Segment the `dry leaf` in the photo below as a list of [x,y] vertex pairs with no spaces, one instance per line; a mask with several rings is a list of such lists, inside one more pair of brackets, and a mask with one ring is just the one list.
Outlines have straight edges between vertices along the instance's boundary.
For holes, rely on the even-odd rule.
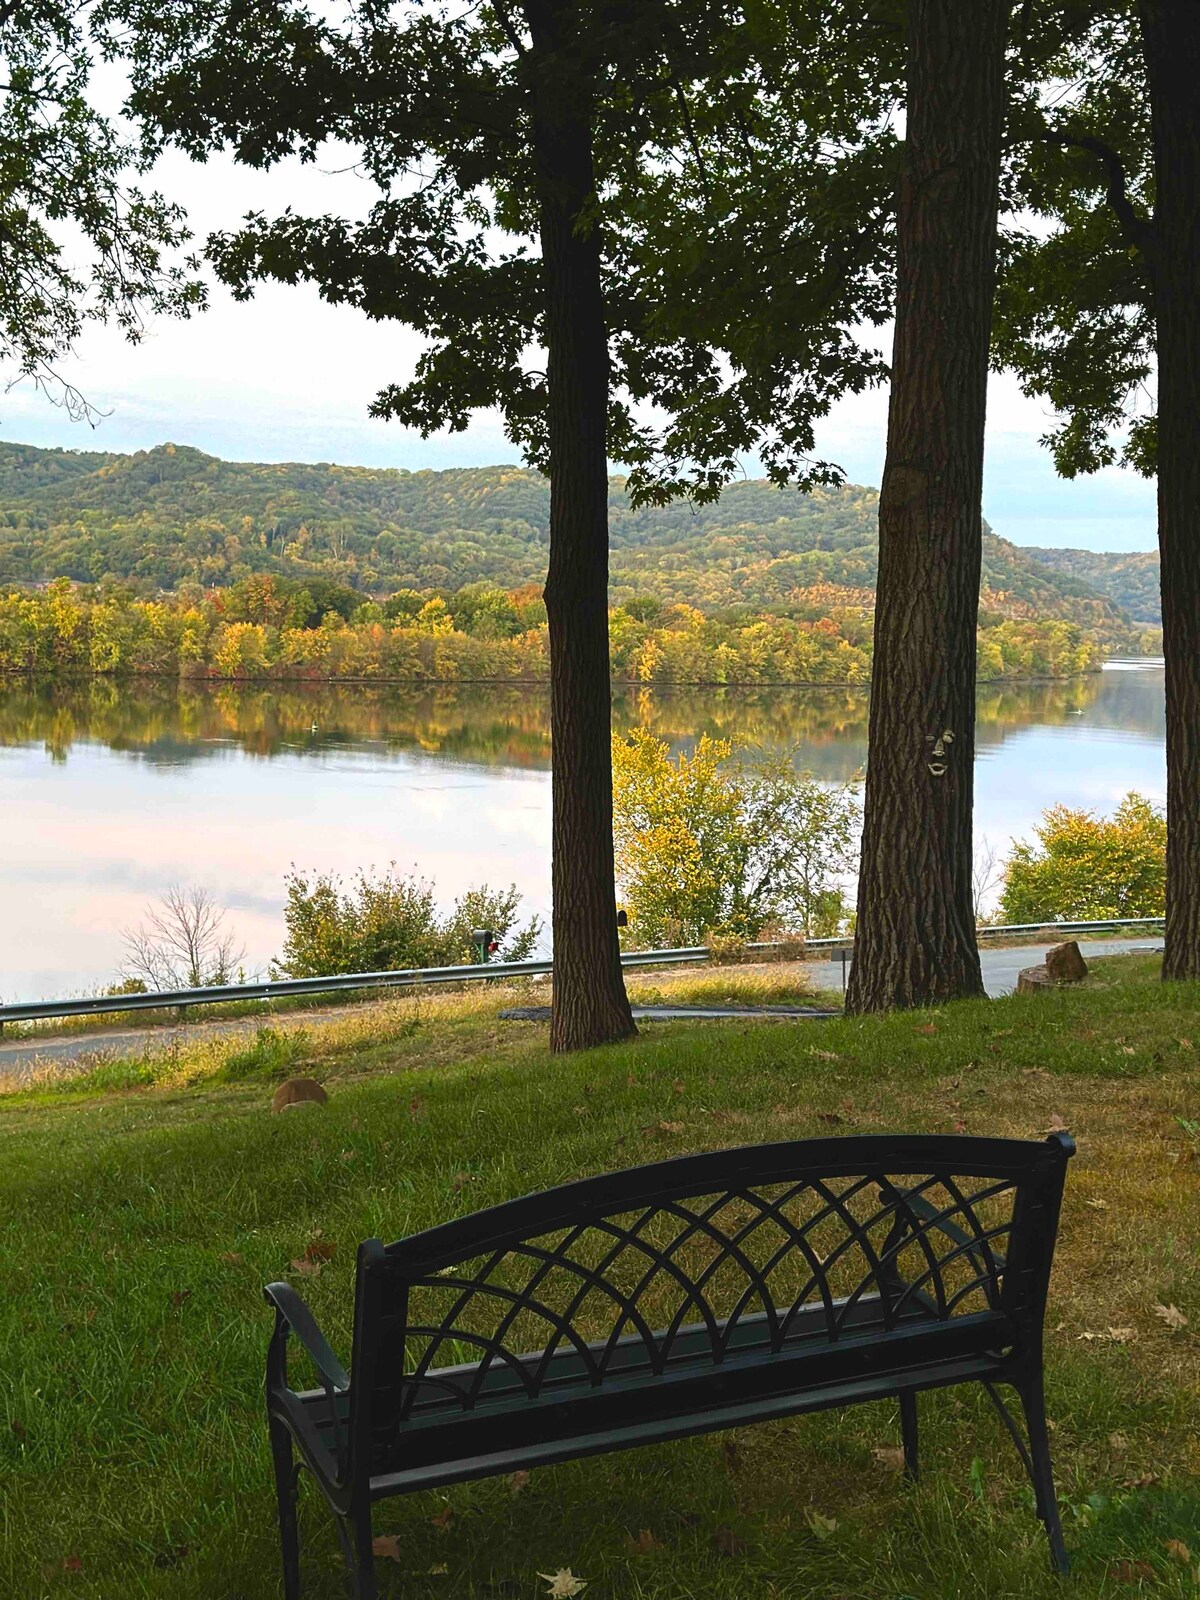
[[682,1095],[685,1091],[685,1085],[683,1080],[677,1078],[672,1084],[673,1092],[678,1095]]
[[838,1061],[840,1058],[837,1053],[821,1049],[811,1048],[808,1053],[816,1059],[828,1061]]
[[1155,1314],[1173,1331],[1179,1331],[1187,1326],[1189,1319],[1174,1304],[1166,1305],[1156,1304],[1153,1308]]
[[1137,1330],[1133,1327],[1114,1327],[1110,1326],[1107,1330],[1107,1336],[1112,1342],[1122,1344],[1132,1342],[1137,1338]]
[[375,1555],[382,1558],[389,1558],[397,1562],[401,1560],[399,1536],[378,1536],[372,1540],[372,1550]]
[[814,1510],[805,1510],[805,1519],[812,1532],[820,1539],[825,1539],[835,1531],[838,1525],[836,1519],[825,1516]]
[[452,1189],[457,1192],[463,1188],[469,1183],[475,1181],[474,1175],[468,1172],[460,1172],[455,1174],[452,1180]]
[[936,1023],[928,1023],[928,1024],[916,1026],[913,1030],[914,1034],[928,1036],[936,1034],[938,1030]]
[[1182,1541],[1178,1539],[1168,1539],[1163,1542],[1164,1549],[1170,1558],[1184,1565],[1190,1564],[1191,1559],[1191,1552],[1189,1547]]
[[1182,1037],[1177,1041],[1182,1050],[1191,1051],[1195,1048],[1191,1038]]
[[1128,1442],[1126,1436],[1118,1432],[1114,1432],[1108,1436],[1108,1443],[1111,1449],[1116,1453],[1123,1453],[1127,1448]]
[[62,1563],[62,1567],[64,1571],[75,1572],[82,1570],[82,1562],[80,1557],[76,1554],[72,1554],[63,1558]]
[[658,1548],[659,1543],[650,1529],[645,1528],[638,1530],[637,1535],[629,1535],[628,1544],[633,1554],[644,1555],[649,1554]]
[[685,1123],[678,1121],[662,1121],[657,1124],[657,1131],[667,1134],[674,1135],[681,1134],[685,1129]]
[[521,1492],[528,1484],[530,1480],[530,1474],[528,1470],[520,1469],[508,1475],[505,1481],[511,1494],[515,1495]]
[[872,1452],[875,1460],[882,1466],[890,1470],[899,1471],[903,1469],[905,1465],[904,1450],[899,1447],[876,1447]]
[[442,1510],[430,1518],[432,1525],[443,1531],[448,1530],[454,1519],[454,1508],[447,1504]]
[[1129,1481],[1129,1486],[1136,1489],[1143,1490],[1157,1486],[1160,1481],[1159,1475],[1154,1473],[1145,1473]]
[[1068,1131],[1067,1125],[1060,1114],[1056,1113],[1051,1116],[1048,1124],[1041,1132],[1048,1134]]
[[1103,1210],[1108,1208],[1108,1201],[1098,1198],[1085,1202],[1091,1209]]
[[244,1263],[244,1257],[241,1253],[229,1251],[221,1253],[218,1258],[222,1263],[232,1265],[239,1265]]
[[1129,1584],[1140,1583],[1145,1580],[1154,1578],[1154,1570],[1148,1562],[1141,1560],[1124,1559],[1115,1563],[1112,1572],[1118,1582]]
[[550,1600],[569,1600],[580,1593],[587,1586],[586,1582],[577,1577],[568,1568],[562,1568],[552,1574],[539,1572],[537,1575],[548,1582],[550,1586],[548,1592]]
[[331,1241],[326,1241],[319,1238],[314,1238],[307,1243],[303,1251],[304,1259],[310,1262],[325,1262],[333,1258],[336,1253],[337,1245]]
[[817,1113],[817,1120],[829,1125],[838,1125],[842,1123],[844,1119],[839,1113],[831,1111]]
[[955,1133],[962,1134],[967,1132],[967,1122],[959,1117],[953,1124],[953,1130]]
[[171,1296],[171,1305],[177,1308],[180,1307],[193,1296],[191,1289],[181,1289],[173,1292]]
[[313,1261],[302,1257],[291,1261],[290,1265],[293,1271],[299,1275],[310,1277],[318,1277],[323,1269],[323,1264],[318,1261]]
[[449,1571],[447,1564],[443,1563],[439,1563],[430,1567],[429,1574],[433,1576],[437,1576],[448,1575]]
[[638,1081],[632,1073],[627,1074],[627,1087],[631,1088],[640,1086]]
[[721,1525],[715,1531],[714,1540],[718,1553],[724,1556],[733,1556],[739,1554],[745,1547],[744,1542],[729,1526]]

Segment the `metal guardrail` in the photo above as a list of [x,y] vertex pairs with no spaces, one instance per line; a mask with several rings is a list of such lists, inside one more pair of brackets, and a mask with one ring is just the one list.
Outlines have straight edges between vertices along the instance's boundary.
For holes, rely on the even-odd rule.
[[[554,963],[548,959],[516,962],[494,962],[436,968],[411,969],[295,979],[281,979],[205,988],[19,1003],[0,1006],[0,1029],[7,1022],[46,1020],[153,1010],[183,1010],[196,1006],[342,992],[549,975]],[[976,931],[979,937],[1043,932],[1056,934],[1162,926],[1164,918],[1138,918],[1104,922],[1067,922],[981,927]],[[697,946],[660,950],[623,952],[621,959],[624,968],[706,962],[713,955],[709,947]],[[804,951],[852,952],[852,936],[804,940]],[[746,950],[766,952],[787,948],[774,941],[748,943]]]

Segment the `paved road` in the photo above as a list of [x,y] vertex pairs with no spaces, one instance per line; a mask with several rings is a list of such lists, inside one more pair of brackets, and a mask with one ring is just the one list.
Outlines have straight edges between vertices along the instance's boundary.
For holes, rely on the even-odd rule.
[[[189,1042],[215,1035],[252,1035],[260,1025],[304,1027],[345,1016],[347,1007],[316,1011],[304,1011],[273,1017],[263,1015],[184,1024],[179,1027],[79,1032],[37,1041],[26,1040],[0,1041],[0,1074],[13,1071],[38,1061],[67,1061],[89,1056],[136,1056],[150,1048],[159,1050],[173,1037]],[[1041,962],[1049,945],[983,950],[981,956],[985,986],[989,996],[998,997],[1014,990],[1019,969]],[[1079,942],[1084,958],[1161,949],[1161,940],[1112,939]],[[841,962],[807,962],[806,971],[817,988],[840,991],[842,984]]]
[[[1020,969],[1041,963],[1051,945],[1043,944],[991,949],[981,947],[981,963],[986,993],[992,997],[999,997],[1014,991]],[[1080,950],[1086,959],[1141,951],[1150,952],[1162,949],[1161,937],[1148,939],[1080,940]],[[815,987],[840,991],[842,987],[842,968],[840,960],[807,963]]]

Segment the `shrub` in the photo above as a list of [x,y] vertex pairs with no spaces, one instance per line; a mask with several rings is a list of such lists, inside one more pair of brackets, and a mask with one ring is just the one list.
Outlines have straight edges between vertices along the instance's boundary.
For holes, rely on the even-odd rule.
[[288,936],[274,969],[285,976],[302,977],[472,963],[478,959],[470,935],[475,928],[492,928],[500,945],[500,960],[521,960],[530,957],[541,935],[541,922],[535,917],[522,927],[516,926],[521,897],[514,886],[497,892],[485,885],[466,891],[446,917],[439,913],[430,882],[398,872],[394,864],[377,877],[361,870],[346,891],[337,875],[290,873],[286,881],[287,897],[284,915]]
[[769,931],[790,931],[813,937],[838,932],[848,912],[838,875],[850,866],[858,816],[858,803],[848,789],[831,789],[794,770],[785,757],[752,768],[732,759],[732,745],[703,735],[692,754],[671,758],[668,744],[639,729],[627,739],[614,739],[614,832],[617,874],[634,939],[643,946],[754,939]]
[[1109,820],[1092,812],[1059,806],[1047,810],[1035,831],[1037,843],[1017,842],[1006,863],[1001,906],[1003,921],[1018,923],[1061,920],[1102,920],[1163,915],[1165,908],[1165,878],[1166,821],[1163,812],[1140,794],[1129,793]]

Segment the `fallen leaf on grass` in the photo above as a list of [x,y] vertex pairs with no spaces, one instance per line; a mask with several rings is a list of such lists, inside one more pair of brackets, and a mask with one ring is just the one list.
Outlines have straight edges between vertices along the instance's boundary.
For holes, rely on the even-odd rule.
[[230,1251],[220,1253],[219,1259],[223,1264],[234,1265],[244,1264],[244,1257],[241,1253]]
[[549,1583],[548,1594],[551,1600],[569,1600],[580,1593],[587,1585],[586,1581],[577,1577],[566,1567],[552,1574],[539,1572],[537,1575]]
[[1088,1342],[1105,1341],[1120,1344],[1130,1343],[1137,1338],[1137,1332],[1135,1328],[1111,1327],[1102,1331],[1084,1331],[1077,1336],[1080,1340]]
[[1060,1114],[1056,1113],[1051,1116],[1048,1125],[1041,1131],[1046,1134],[1069,1131],[1066,1123]]
[[1169,1557],[1183,1565],[1189,1564],[1191,1560],[1191,1552],[1189,1547],[1182,1541],[1178,1539],[1168,1539],[1163,1542],[1164,1549]]
[[838,1061],[840,1058],[838,1054],[834,1052],[814,1048],[810,1048],[808,1054],[817,1059],[828,1061]]
[[451,1525],[454,1519],[454,1510],[452,1506],[448,1505],[430,1518],[432,1525],[443,1531],[447,1530]]
[[1108,1436],[1108,1443],[1111,1449],[1116,1453],[1121,1453],[1126,1450],[1128,1443],[1126,1436],[1118,1432],[1114,1432]]
[[400,1562],[401,1558],[399,1537],[394,1535],[374,1537],[372,1541],[372,1551],[375,1556]]
[[1158,1317],[1173,1331],[1178,1331],[1188,1326],[1189,1318],[1173,1304],[1168,1305],[1156,1304],[1153,1308],[1154,1314]]
[[1118,1582],[1129,1584],[1140,1583],[1154,1577],[1154,1569],[1149,1563],[1143,1560],[1122,1559],[1115,1563],[1112,1572]]
[[938,1031],[938,1026],[934,1023],[929,1023],[924,1025],[920,1025],[913,1028],[914,1034],[926,1036],[935,1035]]
[[505,1481],[511,1494],[516,1495],[526,1488],[530,1480],[530,1474],[528,1470],[520,1469],[508,1475]]
[[882,1466],[889,1470],[898,1471],[902,1470],[905,1465],[904,1450],[899,1447],[876,1447],[872,1452],[874,1459]]
[[675,1079],[672,1085],[673,1092],[677,1095],[682,1095],[685,1091],[685,1086],[684,1081],[680,1079]]
[[671,1135],[677,1135],[684,1132],[686,1124],[680,1121],[660,1121],[657,1125],[657,1131],[663,1133]]
[[823,1515],[815,1510],[806,1510],[804,1514],[806,1522],[813,1533],[822,1540],[830,1536],[838,1528],[837,1520]]
[[962,1134],[967,1132],[967,1123],[963,1118],[957,1118],[953,1124],[953,1130],[955,1133]]
[[660,1546],[651,1529],[644,1528],[639,1530],[636,1535],[630,1534],[627,1541],[632,1553],[639,1555],[650,1554]]
[[1191,1038],[1181,1037],[1178,1041],[1179,1046],[1186,1051],[1191,1051],[1195,1048]]
[[714,1537],[715,1546],[719,1554],[731,1557],[741,1553],[745,1548],[745,1543],[729,1526],[721,1525],[715,1530]]
[[828,1125],[839,1125],[845,1120],[839,1113],[831,1111],[817,1113],[817,1120]]
[[303,1252],[303,1256],[306,1261],[323,1263],[332,1259],[336,1253],[337,1247],[335,1242],[314,1238],[307,1243]]
[[192,1292],[189,1288],[175,1291],[171,1295],[171,1303],[173,1307],[179,1308],[189,1300],[192,1296]]
[[317,1278],[323,1269],[323,1262],[315,1261],[302,1257],[291,1260],[290,1267],[298,1275]]
[[452,1180],[452,1189],[457,1192],[464,1188],[468,1184],[475,1181],[475,1175],[468,1172],[460,1172],[455,1174]]
[[1085,1203],[1090,1208],[1100,1210],[1108,1209],[1108,1201],[1099,1198],[1086,1201]]
[[82,1570],[82,1562],[80,1557],[76,1554],[72,1554],[63,1558],[62,1563],[62,1567],[64,1571],[75,1572]]

